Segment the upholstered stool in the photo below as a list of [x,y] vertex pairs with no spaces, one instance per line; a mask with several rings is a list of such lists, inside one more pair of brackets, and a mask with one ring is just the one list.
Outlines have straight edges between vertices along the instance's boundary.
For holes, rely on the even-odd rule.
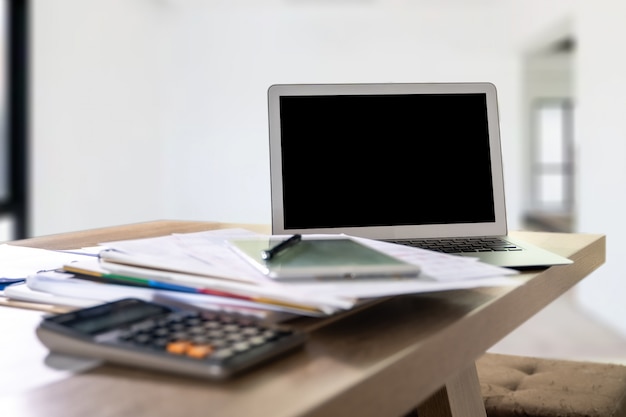
[[487,353],[477,361],[477,369],[486,411],[488,417],[617,417],[626,416],[626,366],[600,363],[544,359],[529,357]]

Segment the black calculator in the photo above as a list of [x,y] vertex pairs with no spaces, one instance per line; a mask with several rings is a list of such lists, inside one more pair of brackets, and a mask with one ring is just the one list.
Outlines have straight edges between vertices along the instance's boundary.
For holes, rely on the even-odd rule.
[[276,358],[295,348],[303,345],[307,338],[306,333],[281,325],[263,324],[257,319],[232,312],[213,312],[179,309],[134,298],[129,298],[44,318],[36,330],[38,338],[50,351],[104,360],[111,362],[213,379],[222,379],[271,359]]

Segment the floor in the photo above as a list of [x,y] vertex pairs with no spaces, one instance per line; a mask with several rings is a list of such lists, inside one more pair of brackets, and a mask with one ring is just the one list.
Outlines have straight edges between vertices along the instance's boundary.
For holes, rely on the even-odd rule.
[[626,364],[626,336],[619,334],[588,315],[576,304],[575,295],[576,287],[565,294],[529,320],[492,348],[491,352],[539,357],[580,360]]

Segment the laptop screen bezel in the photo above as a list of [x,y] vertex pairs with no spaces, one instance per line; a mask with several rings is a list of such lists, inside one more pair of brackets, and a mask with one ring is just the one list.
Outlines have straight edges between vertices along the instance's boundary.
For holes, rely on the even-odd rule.
[[[373,84],[276,84],[268,87],[268,99],[271,201],[272,234],[307,233],[341,233],[375,239],[398,239],[506,235],[507,228],[499,119],[496,87],[490,82],[470,82],[468,83],[395,83]],[[398,94],[472,94],[475,93],[486,94],[487,116],[491,158],[492,181],[495,218],[493,222],[418,225],[315,228],[287,228],[284,221],[283,182],[281,142],[280,98],[286,96],[310,96]]]

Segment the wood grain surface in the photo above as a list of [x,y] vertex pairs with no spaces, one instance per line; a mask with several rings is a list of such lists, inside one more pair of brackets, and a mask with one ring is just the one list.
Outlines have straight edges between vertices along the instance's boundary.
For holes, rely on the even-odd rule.
[[[526,272],[519,275],[521,286],[484,288],[402,296],[386,299],[351,314],[328,319],[297,319],[292,324],[311,331],[311,338],[303,349],[224,383],[218,383],[111,365],[100,366],[88,371],[73,373],[51,370],[34,335],[33,310],[18,332],[36,345],[18,347],[9,343],[0,344],[2,356],[13,355],[17,364],[2,371],[0,384],[10,384],[11,377],[29,381],[22,389],[0,397],[1,415],[62,417],[155,416],[231,416],[314,417],[353,416],[365,417],[402,416],[421,404],[420,416],[439,415],[459,415],[459,410],[465,409],[464,415],[484,416],[484,409],[479,401],[474,361],[494,344],[600,266],[605,261],[605,239],[603,235],[517,232],[515,236],[574,260],[573,264]],[[175,232],[182,233],[230,227],[242,227],[261,232],[270,232],[267,226],[166,220],[21,240],[12,244],[51,249],[71,249],[113,240],[157,236]],[[7,306],[0,306],[0,321],[9,315]],[[28,361],[39,365],[25,370],[22,365]]]

